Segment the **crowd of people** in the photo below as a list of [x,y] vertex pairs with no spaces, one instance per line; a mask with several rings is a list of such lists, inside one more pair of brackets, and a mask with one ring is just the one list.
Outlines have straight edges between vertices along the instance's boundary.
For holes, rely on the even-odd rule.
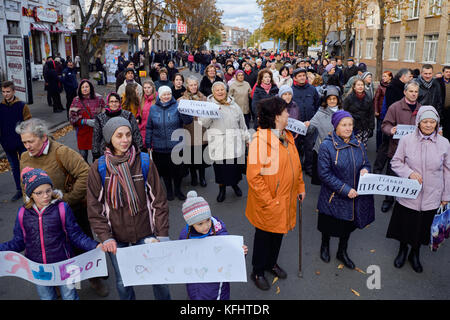
[[[186,52],[173,60],[161,53],[152,54],[150,78],[140,79],[135,61],[120,60],[115,89],[103,100],[89,80],[76,81],[68,64],[64,77],[67,81],[70,122],[76,130],[78,153],[52,139],[44,121],[32,117],[27,106],[15,97],[13,83],[2,83],[3,100],[0,106],[0,141],[8,156],[17,188],[16,200],[24,196],[23,230],[16,222],[13,240],[0,244],[0,250],[24,251],[28,258],[39,263],[51,263],[64,260],[70,256],[63,246],[76,247],[81,251],[99,247],[110,255],[115,272],[117,289],[121,299],[135,299],[133,287],[124,287],[115,255],[117,249],[133,245],[169,240],[168,203],[176,198],[183,202],[182,211],[187,227],[179,234],[182,239],[228,234],[223,221],[212,215],[208,201],[193,191],[184,195],[181,180],[190,173],[190,185],[207,187],[206,170],[212,165],[218,190],[217,203],[225,201],[227,185],[231,187],[238,198],[244,194],[239,185],[245,174],[248,184],[248,194],[245,216],[255,228],[251,278],[259,289],[267,290],[271,287],[265,276],[266,270],[283,280],[288,275],[277,263],[283,236],[296,226],[296,206],[309,195],[305,184],[306,176],[311,177],[311,183],[321,186],[317,207],[318,214],[317,229],[322,235],[319,258],[326,263],[330,262],[330,237],[340,238],[336,258],[350,269],[356,268],[347,251],[351,233],[358,228],[363,229],[375,220],[374,196],[357,194],[359,177],[370,172],[417,180],[423,186],[416,199],[386,197],[380,209],[385,213],[394,207],[386,237],[399,241],[399,251],[393,265],[401,269],[407,257],[415,273],[424,271],[418,255],[420,247],[429,244],[431,223],[438,208],[450,202],[450,67],[444,67],[441,74],[434,72],[432,65],[424,64],[415,79],[413,70],[401,69],[394,75],[385,70],[381,83],[375,89],[373,76],[364,63],[355,64],[352,58],[346,59],[347,66],[338,58],[318,60],[294,54],[249,50],[215,52],[206,51]],[[187,285],[190,299],[229,299],[229,283]],[[220,118],[195,117],[180,113],[177,107],[180,99],[210,102],[218,107]],[[65,243],[65,230],[42,228],[58,218],[58,203],[66,205],[70,243]],[[286,130],[290,118],[303,122],[307,128],[306,136]],[[415,125],[415,131],[399,140],[392,138],[400,124]],[[58,87],[52,75],[56,63],[49,59],[46,82],[51,92]],[[156,299],[171,299],[168,285],[153,285]],[[368,141],[376,136],[377,156],[372,166],[367,153]],[[101,279],[93,278],[90,285],[103,297],[108,294]],[[203,77],[189,76],[186,80],[178,68],[182,62]],[[41,299],[56,298],[53,289],[37,287]],[[48,231],[44,247],[40,245],[39,233],[26,231],[43,229]],[[77,299],[76,292],[61,288],[62,298]],[[51,94],[55,112],[61,109],[57,94]],[[40,224],[37,219],[47,212],[49,219]],[[93,160],[89,166],[89,149]],[[183,135],[176,135],[181,128]]]

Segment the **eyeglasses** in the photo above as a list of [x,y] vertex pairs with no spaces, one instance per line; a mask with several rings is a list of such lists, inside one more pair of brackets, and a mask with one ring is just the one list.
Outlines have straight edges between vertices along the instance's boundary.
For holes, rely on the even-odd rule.
[[47,195],[51,195],[53,191],[54,190],[50,188],[50,189],[45,190],[45,191],[34,192],[32,193],[39,197],[43,196],[44,194]]

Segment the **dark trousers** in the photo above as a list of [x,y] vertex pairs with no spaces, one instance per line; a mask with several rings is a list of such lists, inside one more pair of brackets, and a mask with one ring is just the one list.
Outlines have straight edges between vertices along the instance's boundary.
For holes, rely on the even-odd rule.
[[63,107],[61,101],[60,93],[57,91],[52,91],[51,94],[51,98],[53,102],[53,108],[54,110],[59,109],[63,109]]
[[376,159],[373,168],[373,172],[376,174],[382,174],[388,160],[387,153],[388,153],[389,145],[391,137],[388,136],[384,134],[382,134],[382,142],[377,151]]
[[[398,175],[392,170],[391,163],[392,158],[387,158],[387,164],[386,175],[392,176],[396,177]],[[392,203],[395,201],[395,197],[386,195],[385,197],[385,201],[388,201]]]
[[305,136],[300,136],[295,140],[298,152],[301,160],[302,166],[303,171],[307,173],[312,173],[313,165],[313,149],[315,141],[314,136],[315,138],[315,132],[309,130]]
[[253,272],[255,275],[262,276],[264,275],[264,270],[270,270],[274,267],[277,262],[278,257],[283,237],[283,234],[273,233],[265,231],[255,228],[255,232],[254,241],[252,261],[253,268]]
[[383,134],[381,130],[382,119],[377,119],[376,134],[376,150],[378,150],[378,149],[382,143],[382,138]]
[[20,176],[20,157],[22,153],[26,151],[25,147],[22,146],[14,150],[4,150],[6,154],[9,163],[12,171],[16,187],[16,190],[19,191],[23,189],[21,189]]
[[73,101],[73,100],[77,94],[76,91],[66,91],[66,107],[67,117],[69,120],[69,110],[71,105]]

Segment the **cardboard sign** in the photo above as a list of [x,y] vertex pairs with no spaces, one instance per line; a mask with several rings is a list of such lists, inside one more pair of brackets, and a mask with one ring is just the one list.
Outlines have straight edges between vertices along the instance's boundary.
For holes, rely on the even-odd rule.
[[288,118],[288,124],[286,128],[288,130],[297,133],[301,135],[306,135],[307,131],[307,127],[305,126],[303,122],[297,120],[292,118]]
[[370,194],[377,195],[387,195],[402,198],[416,199],[418,195],[421,190],[422,186],[417,180],[401,178],[397,177],[384,175],[372,174],[367,173],[363,176],[360,176],[357,192],[360,195]]
[[183,114],[197,117],[210,118],[220,118],[219,107],[217,104],[210,102],[203,101],[189,100],[182,99],[178,101],[178,111]]
[[399,139],[406,135],[410,133],[413,133],[417,127],[413,125],[404,125],[398,124],[400,125],[397,125],[396,133],[394,134],[393,139]]

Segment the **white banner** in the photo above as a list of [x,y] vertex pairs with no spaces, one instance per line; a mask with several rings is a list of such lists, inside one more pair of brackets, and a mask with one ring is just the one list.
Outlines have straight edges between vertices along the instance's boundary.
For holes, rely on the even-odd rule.
[[6,251],[0,252],[0,276],[15,276],[39,285],[50,286],[56,286],[74,284],[89,278],[107,276],[108,274],[105,253],[99,248],[61,262],[50,264],[40,264],[30,260],[18,253],[10,251]]
[[183,114],[197,117],[212,118],[220,118],[219,110],[219,106],[217,104],[210,102],[202,101],[188,100],[182,99],[178,101],[178,111]]
[[367,173],[363,176],[360,176],[357,192],[360,195],[370,194],[381,195],[386,195],[398,197],[403,198],[416,199],[422,187],[417,180],[401,178],[397,177],[384,175],[372,174]]
[[400,125],[397,125],[396,133],[394,134],[393,139],[399,139],[406,135],[415,131],[416,127],[417,126],[411,125],[404,125],[398,124]]
[[199,239],[178,240],[140,245],[117,249],[117,259],[124,286],[159,284],[193,283],[226,282],[247,282],[245,259],[243,251],[243,236],[225,236],[212,236]]
[[304,123],[298,120],[292,118],[288,118],[288,124],[286,128],[288,130],[297,133],[301,135],[306,135],[307,131],[307,127],[304,124]]

